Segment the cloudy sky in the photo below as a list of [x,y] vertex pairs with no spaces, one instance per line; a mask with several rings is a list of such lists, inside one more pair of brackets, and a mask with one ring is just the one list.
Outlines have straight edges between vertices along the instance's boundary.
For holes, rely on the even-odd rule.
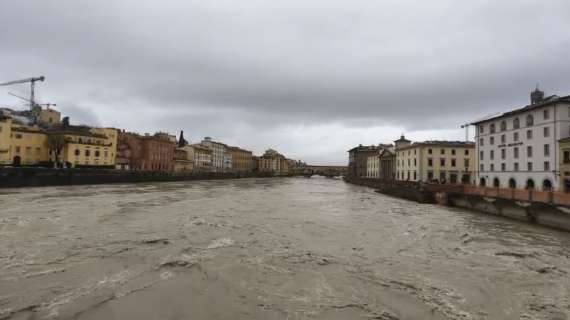
[[[460,124],[500,111],[527,104],[529,92],[538,81],[547,94],[570,95],[570,0],[434,0],[430,1],[404,0],[239,0],[154,0],[0,0],[0,82],[42,75],[47,81],[38,85],[38,101],[53,103],[75,123],[116,127],[143,133],[160,130],[177,133],[183,128],[188,139],[195,143],[205,136],[260,152],[271,146],[290,157],[316,164],[346,164],[346,150],[354,145],[390,142],[403,133],[414,140],[431,139],[464,139]],[[21,101],[7,93],[28,95],[28,86],[0,87],[0,106],[23,108]]]

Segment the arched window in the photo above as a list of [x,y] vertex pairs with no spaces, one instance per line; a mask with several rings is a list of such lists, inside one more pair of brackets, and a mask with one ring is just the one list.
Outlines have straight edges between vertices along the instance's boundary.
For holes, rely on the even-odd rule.
[[76,157],[77,156],[80,156],[80,150],[79,149],[75,149],[74,153]]
[[491,124],[490,125],[490,133],[495,133],[495,124],[493,123]]
[[90,156],[90,150],[85,150],[85,156],[88,157]]
[[535,188],[535,184],[533,179],[529,179],[526,181],[526,185],[525,188],[529,190],[534,190]]
[[485,178],[480,178],[480,183],[479,183],[481,187],[485,187],[486,186],[486,182]]
[[520,128],[520,122],[519,118],[515,118],[513,121],[513,128],[516,129]]
[[514,178],[510,178],[512,179],[509,179],[509,188],[515,189],[517,187],[516,180]]
[[545,179],[543,182],[543,186],[542,187],[543,191],[552,191],[552,183],[549,179]]
[[500,125],[501,127],[501,131],[506,131],[507,129],[507,123],[506,121],[502,121]]
[[498,178],[494,178],[493,183],[493,187],[497,187],[496,188],[500,187],[500,180]]
[[529,126],[533,126],[534,124],[534,120],[533,116],[529,114],[526,118],[526,125]]

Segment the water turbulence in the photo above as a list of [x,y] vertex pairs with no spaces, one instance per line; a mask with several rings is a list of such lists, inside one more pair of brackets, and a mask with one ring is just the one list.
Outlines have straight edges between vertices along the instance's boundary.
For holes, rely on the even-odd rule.
[[569,252],[570,236],[564,233],[509,220],[462,210],[414,203],[377,194],[370,189],[349,185],[334,179],[288,178],[114,185],[20,189],[0,194],[0,319],[398,319],[567,319],[570,313]]

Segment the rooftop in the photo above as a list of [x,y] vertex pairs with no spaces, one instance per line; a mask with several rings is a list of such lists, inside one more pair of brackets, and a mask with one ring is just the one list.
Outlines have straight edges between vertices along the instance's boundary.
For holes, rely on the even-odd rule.
[[536,109],[542,107],[547,106],[561,102],[566,102],[570,103],[570,95],[561,97],[554,95],[542,99],[538,102],[531,104],[506,112],[492,115],[492,116],[481,119],[470,123],[471,125],[475,125],[486,122],[505,117],[510,116],[521,113]]

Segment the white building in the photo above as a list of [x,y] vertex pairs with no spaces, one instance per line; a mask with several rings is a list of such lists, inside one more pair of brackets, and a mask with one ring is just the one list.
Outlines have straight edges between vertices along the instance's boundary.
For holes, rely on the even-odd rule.
[[558,140],[570,136],[570,96],[563,97],[551,96],[544,99],[544,93],[536,89],[531,95],[531,104],[527,106],[486,119],[473,122],[476,127],[477,179],[480,185],[507,188],[530,188],[540,190],[556,190],[559,186],[560,173],[559,168]]
[[367,161],[367,173],[366,177],[370,179],[379,179],[380,177],[380,153],[371,156],[368,156]]
[[201,144],[206,147],[212,151],[212,168],[214,172],[227,172],[229,168],[228,167],[229,164],[231,167],[231,155],[228,163],[228,157],[226,156],[227,152],[227,146],[222,143],[213,141],[210,137],[206,137],[202,140]]

